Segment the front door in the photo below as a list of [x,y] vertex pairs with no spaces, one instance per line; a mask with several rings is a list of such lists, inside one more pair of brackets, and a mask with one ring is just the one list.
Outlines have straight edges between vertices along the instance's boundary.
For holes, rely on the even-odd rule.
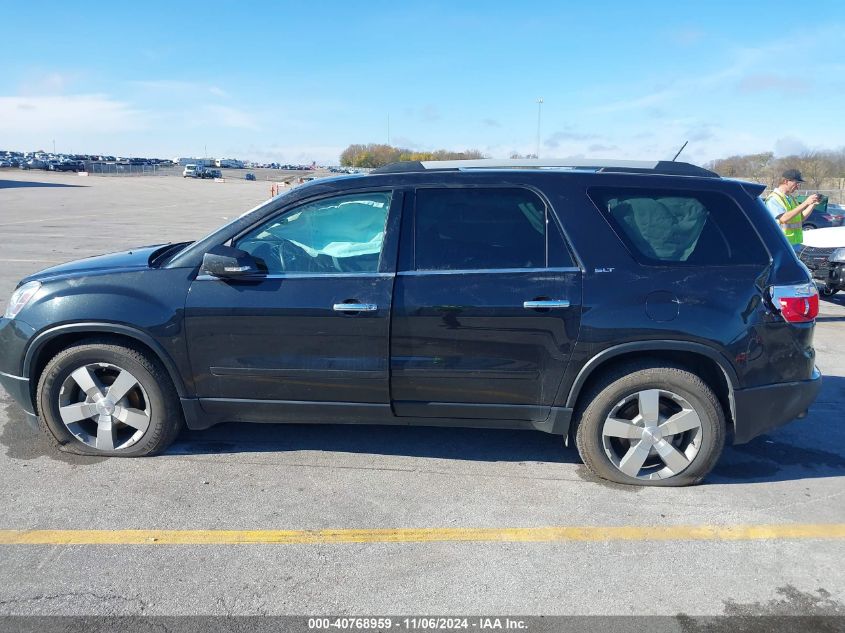
[[549,414],[577,337],[581,310],[581,273],[568,250],[547,203],[533,190],[513,187],[468,187],[460,188],[417,188],[413,212],[403,224],[401,268],[396,280],[391,341],[391,394],[395,413],[400,416],[502,419],[544,421]]
[[388,334],[395,266],[396,238],[384,238],[397,232],[388,230],[397,213],[390,209],[401,205],[401,194],[390,191],[371,191],[324,198],[284,210],[232,240],[232,245],[249,253],[267,267],[267,276],[257,280],[225,280],[201,276],[191,285],[186,304],[186,333],[197,393],[205,410],[245,421],[284,419],[286,411],[307,417],[309,405],[320,419],[330,418],[326,411],[349,415],[341,403],[362,403],[389,410]]

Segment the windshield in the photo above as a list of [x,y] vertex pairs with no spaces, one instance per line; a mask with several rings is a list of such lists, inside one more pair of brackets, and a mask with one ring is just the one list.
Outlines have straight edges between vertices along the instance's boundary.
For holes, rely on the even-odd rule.
[[253,216],[267,210],[269,206],[277,207],[277,201],[290,195],[294,189],[287,191],[261,203],[253,208],[248,210],[225,224],[220,226],[196,241],[188,244],[184,247],[169,255],[166,262],[162,262],[162,265],[174,260],[183,252],[194,244],[205,241],[219,233],[228,233],[235,225],[240,224],[245,228],[253,221]]

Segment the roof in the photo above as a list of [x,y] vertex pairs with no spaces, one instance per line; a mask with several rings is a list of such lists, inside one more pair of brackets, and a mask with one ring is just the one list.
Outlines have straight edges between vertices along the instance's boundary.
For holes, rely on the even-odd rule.
[[490,159],[431,161],[409,161],[394,163],[372,170],[370,174],[380,174],[437,171],[490,170],[513,169],[576,170],[583,171],[692,176],[714,178],[720,178],[716,173],[689,163],[668,161],[597,160],[578,158],[568,159]]

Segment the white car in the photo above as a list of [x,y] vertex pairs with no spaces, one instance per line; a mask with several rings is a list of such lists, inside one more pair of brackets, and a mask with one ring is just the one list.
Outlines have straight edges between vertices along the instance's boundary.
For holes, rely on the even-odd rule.
[[835,294],[840,290],[845,289],[845,226],[812,230],[803,233],[803,243],[797,251],[800,259],[810,270],[822,296],[829,297]]
[[191,177],[194,178],[199,177],[199,172],[196,164],[187,164],[183,171],[183,178]]

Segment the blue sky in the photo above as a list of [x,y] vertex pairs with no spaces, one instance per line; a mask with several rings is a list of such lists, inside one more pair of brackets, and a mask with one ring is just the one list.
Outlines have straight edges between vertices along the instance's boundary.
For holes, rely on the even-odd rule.
[[778,154],[845,146],[845,10],[841,1],[625,2],[436,1],[186,2],[4,2],[0,14],[0,149],[50,149],[54,138],[57,151],[167,157],[203,155],[280,161],[333,163],[349,143],[387,142],[389,115],[391,143],[416,149],[479,149],[493,157],[536,151],[538,97],[543,97],[540,157],[669,159],[685,140],[691,141],[682,157],[698,163],[729,154],[768,151]]

